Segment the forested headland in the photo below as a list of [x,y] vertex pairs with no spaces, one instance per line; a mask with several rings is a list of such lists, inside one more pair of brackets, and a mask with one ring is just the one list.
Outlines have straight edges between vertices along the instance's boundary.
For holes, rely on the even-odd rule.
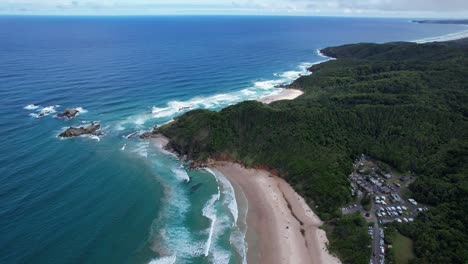
[[[402,171],[410,171],[418,177],[410,187],[415,199],[431,206],[430,210],[421,214],[413,223],[399,225],[399,232],[413,240],[416,257],[412,263],[468,263],[468,39],[450,42],[419,44],[402,42],[382,44],[363,43],[323,49],[322,53],[337,59],[311,67],[312,75],[301,77],[290,86],[304,91],[304,95],[292,101],[279,101],[268,105],[253,101],[243,102],[216,112],[205,110],[194,110],[179,117],[173,122],[156,129],[153,133],[161,133],[170,139],[169,147],[195,161],[202,161],[209,158],[233,160],[252,167],[258,166],[274,168],[302,195],[323,220],[328,221],[336,227],[330,230],[331,248],[347,263],[368,263],[370,251],[367,247],[369,241],[359,239],[367,227],[358,219],[342,216],[338,208],[350,201],[351,195],[347,176],[351,172],[353,160],[362,153],[383,161]],[[347,230],[357,230],[350,234]]]

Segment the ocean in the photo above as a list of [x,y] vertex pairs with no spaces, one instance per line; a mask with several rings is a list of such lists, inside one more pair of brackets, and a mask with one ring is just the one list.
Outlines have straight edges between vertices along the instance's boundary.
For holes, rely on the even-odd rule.
[[[125,137],[133,132],[150,130],[191,109],[201,108],[218,110],[235,103],[277,93],[275,85],[288,83],[306,72],[307,65],[325,60],[316,51],[321,48],[334,45],[362,42],[410,41],[437,37],[464,31],[466,27],[454,25],[416,24],[404,19],[391,19],[308,17],[183,16],[151,17],[36,17],[4,16],[0,19],[0,132],[2,136],[0,147],[0,263],[245,263],[245,208],[235,199],[233,187],[224,176],[209,170],[190,171],[176,156],[152,146],[149,141]],[[56,136],[67,127],[86,124],[98,120],[102,126],[103,136],[60,139]],[[80,115],[72,120],[54,118],[55,113],[68,107],[81,107]],[[38,119],[40,112],[51,113]]]

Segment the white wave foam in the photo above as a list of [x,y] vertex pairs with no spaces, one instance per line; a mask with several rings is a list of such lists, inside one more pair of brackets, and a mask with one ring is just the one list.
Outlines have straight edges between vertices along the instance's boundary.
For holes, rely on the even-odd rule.
[[122,121],[121,121],[115,125],[114,126],[116,131],[122,131],[126,129],[133,129],[131,130],[139,129],[143,129],[146,127],[144,126],[149,120],[153,119],[153,115],[146,113],[142,113],[144,114],[139,114],[131,116]]
[[[30,113],[29,115],[36,118],[41,118],[47,116],[51,114],[56,113],[56,108],[60,107],[60,105],[52,105],[54,106],[50,106],[44,107],[36,111],[38,112],[34,113]],[[36,109],[38,108],[37,106]]]
[[413,42],[421,44],[425,43],[434,42],[441,42],[455,40],[464,38],[468,37],[468,30],[464,30],[464,31],[457,32],[444,35],[440,36],[426,38],[412,41]]
[[285,72],[279,75],[282,77],[288,79],[295,79],[301,75],[302,73],[302,71],[289,71]]
[[100,137],[95,135],[82,135],[79,137],[83,137],[95,140],[98,142],[100,142]]
[[[233,218],[233,225],[236,225],[239,216],[237,200],[236,201],[235,191],[230,181],[221,173],[217,171],[216,172],[212,170],[209,168],[205,168],[206,172],[207,171],[214,176],[218,183],[221,187],[221,191],[223,195],[223,201],[224,205],[228,208]],[[219,187],[218,185],[218,189],[219,191]]]
[[74,108],[78,111],[79,111],[80,114],[86,113],[89,111],[87,110],[82,107],[76,107],[78,108]]
[[172,171],[175,174],[176,178],[180,179],[181,181],[188,182],[190,181],[190,178],[185,170],[181,168],[173,168]]
[[216,248],[213,252],[212,262],[215,264],[222,264],[229,263],[230,261],[231,256],[230,252],[220,248]]
[[278,80],[274,80],[258,81],[254,83],[254,87],[256,88],[265,89],[269,89],[276,88],[274,87],[281,84],[285,81],[280,79]]
[[[115,125],[115,130],[120,131],[126,129],[130,129],[141,128],[151,121],[151,125],[162,125],[172,121],[174,117],[182,114],[190,110],[197,109],[203,109],[218,110],[237,103],[248,100],[258,100],[267,96],[271,96],[280,93],[282,89],[275,88],[279,85],[288,84],[301,76],[310,74],[307,68],[316,63],[302,63],[297,66],[298,69],[274,74],[275,78],[268,80],[260,80],[253,82],[251,86],[238,91],[207,96],[197,96],[187,100],[175,100],[167,102],[165,106],[153,106],[150,114],[140,114],[128,117],[127,119]],[[332,58],[325,57],[329,60]]]
[[40,107],[40,106],[34,104],[31,104],[26,106],[25,105],[24,109],[29,110],[34,110]]
[[296,79],[301,75],[307,74],[307,70],[303,63],[299,67],[301,71],[290,71],[278,74],[279,79],[257,81],[253,83],[253,86],[239,91],[228,93],[220,94],[204,97],[197,97],[184,101],[171,101],[167,103],[165,107],[157,107],[155,105],[152,109],[152,118],[167,118],[176,116],[193,109],[219,109],[247,100],[253,100],[270,95],[273,95],[278,93],[282,90],[275,87],[282,84],[286,84]]
[[245,232],[243,232],[238,228],[236,228],[236,229],[232,231],[230,238],[230,242],[242,258],[242,263],[245,264],[247,263],[247,245],[246,236]]
[[[247,243],[245,239],[245,230],[241,230],[238,225],[239,210],[236,198],[236,194],[234,189],[231,183],[223,174],[218,171],[214,171],[209,168],[205,168],[205,170],[214,176],[217,181],[219,185],[218,190],[221,189],[222,198],[221,200],[224,206],[228,208],[233,220],[230,225],[232,229],[230,237],[230,242],[234,247],[243,260],[242,262],[243,264],[247,263]],[[214,263],[226,263],[225,258],[229,258],[229,254],[219,252],[213,256],[214,260],[213,259]],[[246,227],[246,211],[243,216],[242,223],[243,226]]]
[[126,144],[124,144],[121,148],[122,151],[124,151],[126,147]]
[[316,52],[318,56],[324,58],[328,59],[331,58],[327,56],[322,53],[320,49],[317,49]]
[[176,256],[174,255],[172,256],[162,257],[158,259],[154,259],[149,262],[148,264],[174,264],[176,261]]
[[217,94],[212,96],[204,97],[197,97],[190,99],[186,101],[171,101],[167,103],[166,107],[152,107],[152,118],[162,118],[173,117],[193,109],[213,109],[220,108],[248,99],[245,95],[247,93],[237,92],[222,94]]
[[218,194],[213,195],[210,199],[205,205],[202,211],[203,216],[207,217],[211,222],[209,230],[209,235],[206,243],[204,255],[207,257],[211,247],[212,239],[216,221],[217,219],[215,205],[216,201],[218,201],[220,196],[219,195],[219,191]]
[[43,108],[38,112],[42,113],[55,113],[57,108],[61,106],[59,105],[51,105],[53,106],[48,106]]
[[120,123],[116,125],[115,128],[116,131],[121,131],[125,130],[125,127]]
[[[153,249],[164,256],[173,255],[178,257],[178,262],[182,262],[192,257],[199,257],[204,255],[205,249],[205,245],[204,241],[197,239],[186,225],[187,218],[187,214],[190,208],[190,203],[187,188],[180,188],[173,177],[161,177],[161,182],[164,187],[164,193],[161,210],[157,219],[153,222],[152,231],[152,238],[154,242]],[[157,173],[163,175],[170,174],[179,164],[170,158],[166,157],[160,157],[156,159],[152,159]]]
[[136,144],[136,148],[131,151],[131,152],[135,153],[140,156],[146,158],[148,157],[148,150],[150,142],[146,141],[141,141],[143,142],[139,142]]

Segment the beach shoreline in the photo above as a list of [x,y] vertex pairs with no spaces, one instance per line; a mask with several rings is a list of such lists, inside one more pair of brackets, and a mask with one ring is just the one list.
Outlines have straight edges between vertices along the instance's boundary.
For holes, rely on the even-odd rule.
[[[283,179],[264,170],[256,169],[249,169],[237,163],[224,161],[211,161],[206,166],[225,176],[233,186],[238,206],[243,206],[238,210],[246,212],[246,228],[245,238],[247,263],[265,263],[272,264],[279,263],[304,264],[308,263],[317,264],[324,263],[337,264],[342,262],[327,250],[328,242],[325,231],[319,228],[324,224],[310,208],[302,197]],[[154,147],[164,149],[170,140],[162,135],[156,135],[152,140]]]
[[282,89],[280,93],[259,98],[258,101],[263,102],[261,103],[269,104],[276,101],[283,100],[292,100],[305,93],[303,91],[295,89],[291,89],[277,88],[278,89]]
[[468,38],[468,25],[464,25],[467,29],[460,31],[439,36],[430,37],[411,41],[409,42],[415,42],[413,43],[421,44],[435,42],[439,42],[454,41],[466,38]]
[[308,206],[302,197],[300,197],[286,181],[263,170],[248,169],[239,164],[230,162],[216,162],[211,166],[240,188],[247,199],[248,204],[246,241],[248,245],[247,258],[247,263],[340,263],[339,259],[329,253],[327,247],[328,241],[324,232],[320,227],[323,223]]

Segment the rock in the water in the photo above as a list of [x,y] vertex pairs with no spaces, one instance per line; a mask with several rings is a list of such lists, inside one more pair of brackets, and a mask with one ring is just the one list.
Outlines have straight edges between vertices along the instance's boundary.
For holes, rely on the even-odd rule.
[[135,132],[134,132],[125,136],[124,137],[128,139],[129,139],[139,134],[140,132],[141,131],[137,131]]
[[59,137],[75,137],[83,135],[99,135],[100,124],[94,121],[91,125],[84,127],[83,126],[79,127],[71,127],[66,130],[60,134],[59,133]]
[[80,111],[76,109],[72,109],[68,108],[62,113],[57,114],[57,117],[70,119],[75,117]]

